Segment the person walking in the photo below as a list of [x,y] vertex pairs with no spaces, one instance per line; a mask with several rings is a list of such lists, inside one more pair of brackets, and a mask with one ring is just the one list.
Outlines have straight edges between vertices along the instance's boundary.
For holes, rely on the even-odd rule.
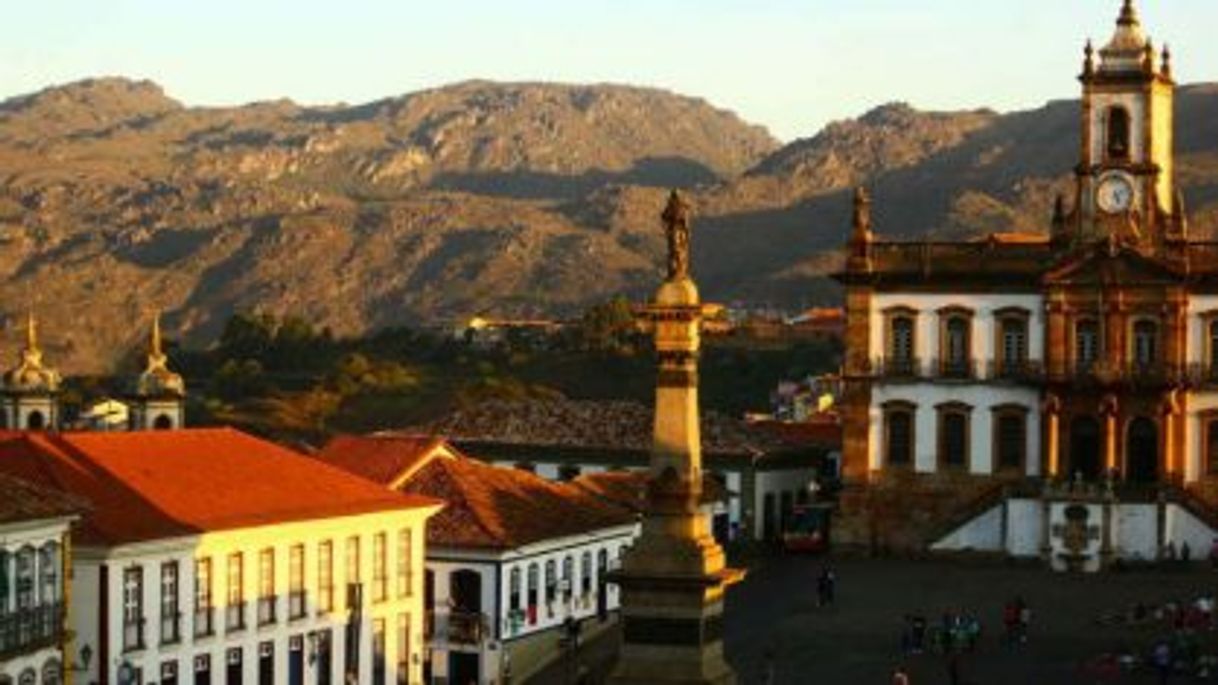
[[910,685],[910,680],[908,675],[903,666],[898,666],[894,671],[892,676],[891,685]]
[[1030,607],[1020,599],[1019,602],[1021,606],[1019,614],[1019,631],[1021,644],[1027,644],[1029,637],[1030,625],[1032,618],[1032,611]]
[[1172,656],[1170,647],[1166,641],[1160,641],[1154,648],[1151,656],[1152,660],[1152,664],[1158,674],[1160,685],[1165,685],[1168,683],[1171,671],[1172,661]]

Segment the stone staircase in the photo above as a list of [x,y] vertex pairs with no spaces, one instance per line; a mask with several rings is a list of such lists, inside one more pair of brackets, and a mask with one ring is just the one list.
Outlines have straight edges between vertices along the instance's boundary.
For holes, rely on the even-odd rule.
[[863,487],[848,488],[841,493],[838,513],[834,525],[834,546],[866,550],[873,554],[922,554],[934,542],[1002,501],[1012,489],[1022,485],[1017,481],[997,481],[992,477],[981,477],[962,474],[899,474],[887,476],[883,481]]

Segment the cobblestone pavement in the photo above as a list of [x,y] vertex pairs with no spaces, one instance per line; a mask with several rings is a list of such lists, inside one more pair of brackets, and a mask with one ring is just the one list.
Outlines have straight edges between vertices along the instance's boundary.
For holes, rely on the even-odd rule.
[[[764,682],[766,653],[774,654],[775,684],[888,685],[892,668],[905,662],[914,685],[949,683],[944,657],[930,654],[903,659],[899,648],[903,615],[918,611],[932,621],[946,611],[974,611],[982,621],[984,633],[976,652],[962,658],[963,682],[981,685],[1043,685],[1110,682],[1136,684],[1158,682],[1150,673],[1125,675],[1113,680],[1100,680],[1086,669],[1084,664],[1124,643],[1137,650],[1148,646],[1165,631],[1157,625],[1139,627],[1100,625],[1098,618],[1138,602],[1153,603],[1192,598],[1203,592],[1218,592],[1218,574],[1197,564],[1191,569],[1138,570],[1089,576],[1057,576],[1037,566],[982,565],[939,561],[872,560],[855,559],[830,561],[805,557],[761,559],[751,570],[747,579],[729,592],[725,637],[727,654],[744,685]],[[1013,649],[1000,644],[1002,603],[1019,594],[1034,611],[1029,645]],[[583,647],[580,662],[598,683],[616,646],[616,633]],[[829,562],[839,577],[837,602],[831,607],[816,607],[815,576]],[[568,669],[555,667],[530,680],[541,685],[567,683]],[[1202,637],[1206,649],[1218,654],[1218,633]],[[1195,682],[1182,676],[1170,682]]]

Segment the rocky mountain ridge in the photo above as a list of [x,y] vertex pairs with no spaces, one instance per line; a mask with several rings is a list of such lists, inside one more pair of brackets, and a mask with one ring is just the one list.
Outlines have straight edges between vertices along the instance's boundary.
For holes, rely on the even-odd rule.
[[[707,297],[796,307],[836,297],[827,275],[848,228],[848,191],[861,182],[874,188],[877,229],[886,234],[970,236],[992,230],[1043,230],[1055,192],[1069,186],[1077,143],[1078,103],[1056,102],[1025,112],[925,113],[903,104],[886,105],[783,147],[762,129],[697,99],[632,87],[469,82],[354,106],[306,107],[284,100],[227,108],[184,107],[150,82],[98,78],[0,102],[0,274],[0,309],[11,325],[31,305],[41,314],[49,357],[68,371],[107,370],[141,337],[139,322],[162,308],[167,330],[193,345],[208,345],[232,310],[253,308],[304,316],[343,335],[484,313],[563,316],[619,292],[641,297],[655,285],[663,246],[657,218],[667,187],[689,188],[696,209],[694,269]],[[1188,196],[1196,232],[1218,226],[1218,86],[1192,86],[1178,95],[1179,178]],[[16,345],[14,325],[0,351]]]

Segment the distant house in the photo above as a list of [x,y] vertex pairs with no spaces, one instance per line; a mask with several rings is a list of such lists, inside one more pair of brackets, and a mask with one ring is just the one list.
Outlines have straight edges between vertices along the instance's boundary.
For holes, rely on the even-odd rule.
[[127,430],[129,426],[129,407],[123,402],[109,398],[103,398],[87,405],[80,413],[78,418],[79,428],[89,430],[109,431],[114,430]]
[[0,474],[0,683],[38,683],[56,685],[63,682],[65,668],[75,665],[80,657],[68,647],[70,639],[65,627],[67,588],[70,578],[68,552],[71,548],[69,526],[82,510],[82,504],[62,493]]
[[[143,683],[319,683],[419,682],[423,608],[422,543],[425,520],[440,507],[433,499],[393,492],[281,447],[231,429],[11,434],[0,437],[0,473],[70,494],[88,506],[73,534],[70,627],[75,643],[69,657],[81,683],[132,685]],[[19,544],[16,589],[19,612],[29,608],[27,567],[22,560]],[[47,528],[47,540],[57,539],[66,524],[61,521]]]
[[325,462],[400,491],[446,501],[446,507],[428,523],[426,597],[428,655],[424,665],[424,682],[474,683],[521,682],[562,654],[561,640],[573,625],[589,632],[603,626],[618,607],[617,588],[607,584],[607,574],[637,534],[636,514],[574,485],[551,482],[521,470],[495,467],[464,455],[435,438],[393,434],[336,438],[316,456]]
[[[633,402],[609,401],[531,400],[484,402],[471,409],[458,411],[420,430],[445,436],[461,451],[497,465],[522,468],[550,480],[569,481],[583,474],[617,470],[642,470],[648,467],[652,441],[653,414],[649,407]],[[742,421],[708,412],[702,416],[701,436],[705,472],[723,484],[729,498],[724,510],[712,519],[716,538],[725,542],[735,531],[756,539],[774,539],[780,532],[783,521],[796,505],[808,500],[811,484],[840,450],[840,443],[790,441],[769,431],[758,430]]]

